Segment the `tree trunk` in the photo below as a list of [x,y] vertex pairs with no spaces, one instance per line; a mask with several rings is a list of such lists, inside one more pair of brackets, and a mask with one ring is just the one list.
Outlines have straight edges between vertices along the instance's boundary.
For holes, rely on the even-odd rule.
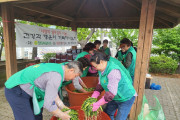
[[92,36],[95,31],[95,28],[91,28],[91,32],[90,33],[86,39],[87,40],[82,40],[77,42],[81,45],[81,48],[85,48],[84,47],[89,40]]
[[1,41],[2,43],[0,47],[0,62],[1,60],[2,55],[3,45],[4,41],[2,37]]
[[180,74],[180,61],[178,64],[178,68],[176,70],[176,74]]
[[37,47],[33,47],[32,54],[32,59],[36,59],[34,58],[37,57]]

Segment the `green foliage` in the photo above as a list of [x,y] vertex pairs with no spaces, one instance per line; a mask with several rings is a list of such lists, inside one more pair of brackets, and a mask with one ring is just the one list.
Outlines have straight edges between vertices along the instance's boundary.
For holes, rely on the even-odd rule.
[[[95,88],[84,88],[87,92],[91,92],[95,90]],[[78,90],[76,89],[72,92],[80,93],[82,93]]]
[[172,58],[173,59],[178,61],[179,63],[180,61],[180,25],[179,25],[174,28],[168,29],[158,29],[154,30],[154,34],[153,45],[157,46],[155,47],[157,48],[153,48],[152,51],[153,54],[157,54],[159,55],[164,54],[164,55]]
[[70,27],[58,26],[56,26],[56,29],[65,30],[72,30],[72,28]]
[[92,42],[93,42],[98,39],[96,38],[99,37],[102,32],[98,29],[97,28],[92,36],[89,41]]
[[95,88],[83,88],[87,91],[90,92],[95,90]]
[[90,33],[91,32],[89,28],[78,28],[77,31],[77,35],[78,41],[85,40],[86,40],[86,39]]
[[118,48],[120,44],[120,42],[123,38],[127,38],[131,40],[132,41],[134,46],[137,46],[138,36],[139,30],[135,29],[111,29],[110,31],[109,38],[111,38],[112,42],[116,44]]
[[16,22],[17,22],[30,25],[36,25],[42,27],[48,27],[52,25],[47,24],[38,23],[27,21],[20,20],[16,20]]
[[43,55],[43,61],[45,62],[49,62],[47,61],[51,58],[55,58],[56,57],[56,53],[47,53]]
[[100,108],[96,111],[92,111],[92,104],[98,101],[96,100],[98,99],[90,97],[86,99],[83,103],[81,107],[82,111],[83,110],[85,114],[85,116],[88,120],[94,117],[98,117],[97,116],[99,112],[99,110],[103,110],[102,109],[101,105]]
[[149,71],[152,73],[165,73],[170,74],[175,73],[176,69],[177,69],[178,65],[177,61],[172,59],[173,58],[167,57],[164,55],[160,55],[162,56],[154,56],[150,58]]
[[[70,110],[69,115],[71,116],[70,120],[78,120],[78,112],[75,110],[69,109],[67,108],[63,108],[62,111],[63,112],[69,111]],[[57,120],[62,120],[60,118]]]

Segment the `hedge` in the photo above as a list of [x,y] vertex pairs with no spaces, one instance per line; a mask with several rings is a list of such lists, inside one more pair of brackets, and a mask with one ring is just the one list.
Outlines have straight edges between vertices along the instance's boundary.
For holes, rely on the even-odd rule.
[[162,73],[171,74],[175,73],[176,70],[178,66],[178,62],[177,61],[172,59],[173,58],[167,57],[164,55],[160,55],[162,56],[154,56],[150,57],[149,72],[154,73]]

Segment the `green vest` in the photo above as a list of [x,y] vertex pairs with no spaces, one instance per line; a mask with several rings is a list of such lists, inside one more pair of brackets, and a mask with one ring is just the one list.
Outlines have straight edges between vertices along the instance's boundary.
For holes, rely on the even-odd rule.
[[75,59],[76,60],[77,60],[82,57],[85,57],[83,56],[90,54],[88,52],[84,51],[80,53],[79,53]]
[[133,83],[132,78],[130,75],[129,71],[128,71],[120,61],[112,57],[110,57],[109,61],[113,62],[121,68],[127,76],[128,78],[131,82],[132,83]]
[[132,77],[133,76],[134,76],[135,69],[136,59],[136,52],[132,46],[128,49],[128,50],[124,56],[124,62],[126,62],[126,58],[127,54],[131,52],[132,54],[132,60],[131,64],[127,69]]
[[[77,60],[82,57],[85,57],[83,56],[90,54],[88,52],[84,51],[80,53],[79,53],[76,58],[75,60]],[[81,76],[82,77],[86,77],[89,69],[89,67],[88,67],[84,70],[83,71],[83,72]]]
[[105,91],[109,91],[107,85],[108,87],[108,80],[109,82],[107,75],[108,77],[108,75],[112,70],[116,69],[120,70],[121,74],[121,79],[119,83],[118,84],[118,91],[113,100],[120,101],[118,102],[123,102],[129,100],[134,96],[135,92],[135,90],[127,76],[121,68],[113,62],[109,61],[108,62],[106,68],[103,74],[101,74],[100,70],[99,72],[100,82]]
[[[10,89],[18,85],[30,83],[32,85],[30,89],[32,89],[34,86],[33,98],[33,102],[34,114],[36,115],[40,113],[42,106],[43,108],[44,101],[45,91],[42,90],[36,86],[35,87],[34,81],[44,73],[53,71],[61,74],[62,79],[64,78],[64,74],[63,69],[61,64],[51,63],[40,63],[42,64],[37,64],[26,68],[18,72],[13,75],[7,80],[5,84],[6,88]],[[60,84],[59,88],[60,90],[63,80],[61,80],[61,84]]]
[[99,49],[102,50],[108,55],[110,55],[110,49],[107,47],[105,50],[103,47],[103,46]]
[[119,51],[118,52],[118,60],[121,61],[124,59],[124,53],[123,55],[121,50]]

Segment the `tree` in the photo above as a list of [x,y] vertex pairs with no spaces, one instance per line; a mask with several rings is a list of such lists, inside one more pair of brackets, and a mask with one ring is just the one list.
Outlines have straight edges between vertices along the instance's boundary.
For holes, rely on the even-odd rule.
[[83,48],[88,41],[89,41],[92,36],[94,37],[96,36],[93,36],[94,32],[95,32],[95,28],[89,28],[91,29],[87,28],[78,28],[77,30],[78,42],[81,46]]
[[173,58],[173,59],[178,61],[179,63],[180,61],[180,25],[179,25],[174,28],[168,29],[158,29],[154,30],[153,45],[156,47],[152,48],[152,53],[160,55],[163,54],[166,56]]
[[1,61],[2,52],[4,45],[3,35],[3,31],[2,18],[0,16],[0,59]]
[[109,38],[113,41],[111,42],[115,43],[117,48],[119,48],[120,42],[123,38],[127,38],[131,40],[132,41],[134,46],[137,46],[138,36],[139,30],[135,29],[111,29],[110,31]]

